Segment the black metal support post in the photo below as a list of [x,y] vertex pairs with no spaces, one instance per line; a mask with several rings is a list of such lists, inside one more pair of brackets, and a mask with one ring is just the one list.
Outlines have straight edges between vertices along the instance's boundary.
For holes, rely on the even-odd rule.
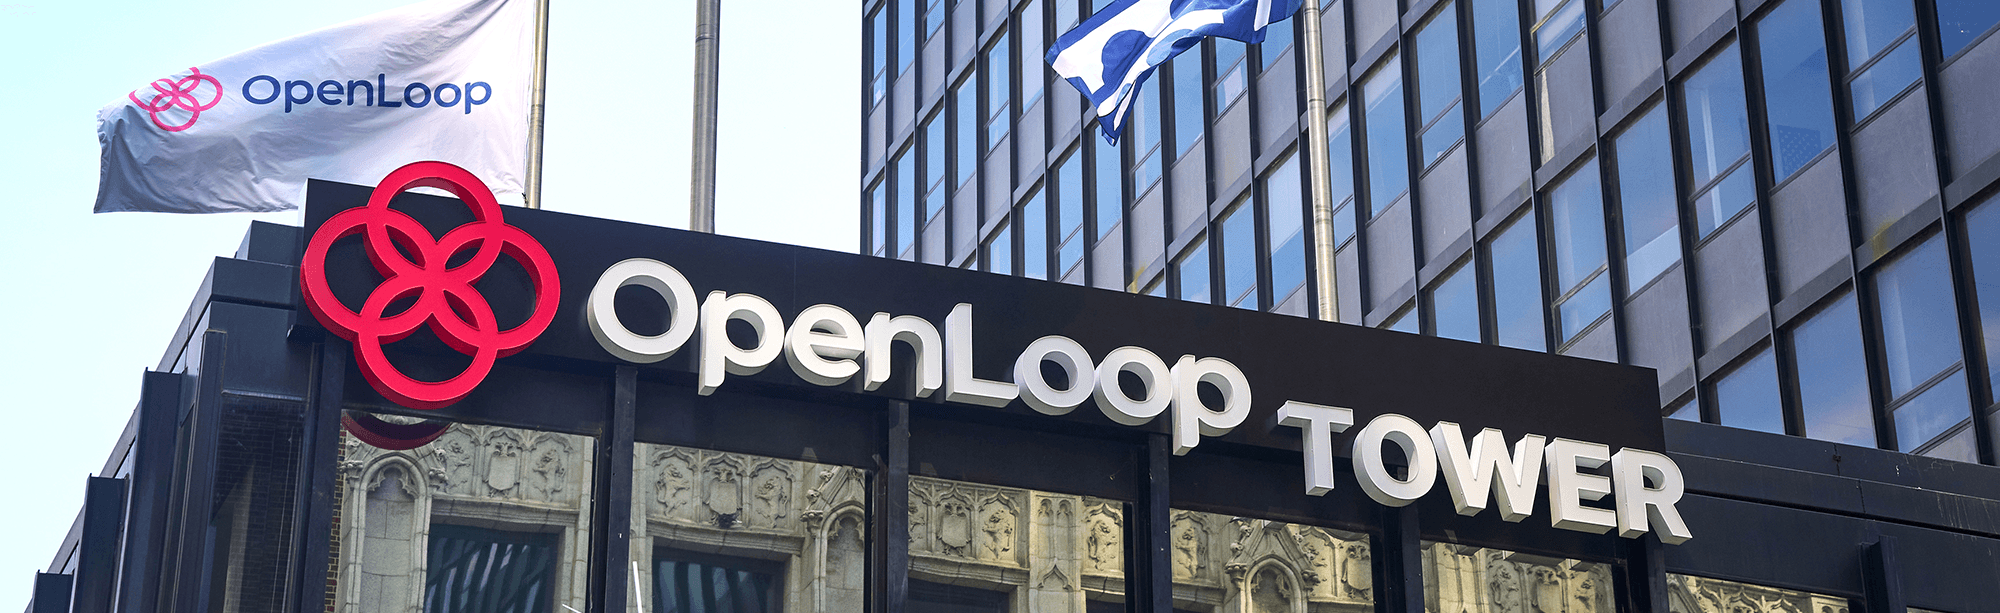
[[74,580],[74,588],[69,607],[70,613],[111,613],[116,589],[123,518],[127,491],[127,480],[108,477],[89,477],[83,511],[83,525],[78,548],[78,564]]
[[1156,433],[1148,436],[1141,460],[1144,475],[1142,499],[1129,507],[1128,515],[1128,554],[1131,560],[1127,577],[1127,612],[1138,613],[1172,610],[1172,586],[1168,555],[1171,538],[1170,498],[1168,462],[1171,456],[1168,435]]
[[302,512],[297,514],[294,535],[298,539],[296,573],[298,587],[292,609],[300,613],[318,613],[327,609],[332,540],[336,538],[334,498],[342,486],[338,463],[346,368],[351,348],[346,342],[330,338],[321,345],[316,360],[316,375],[302,424],[302,443],[300,473]]
[[1387,613],[1425,613],[1421,566],[1421,541],[1417,511],[1412,505],[1398,508],[1384,507],[1381,514],[1384,530],[1378,542],[1379,546],[1375,554],[1379,603],[1378,610]]
[[186,613],[210,610],[210,575],[215,569],[215,545],[211,536],[214,493],[217,470],[222,388],[227,356],[227,333],[211,330],[203,334],[201,359],[197,381],[198,393],[187,414],[182,416],[180,443],[185,447],[179,455],[188,459],[174,505],[176,540],[167,547],[178,555],[164,571],[172,574],[172,580],[163,587],[162,601],[172,607],[164,610]]
[[880,569],[878,575],[869,578],[869,610],[878,613],[903,613],[908,591],[909,440],[910,434],[908,402],[890,401],[882,417],[883,439],[872,491],[869,513],[871,570]]
[[1622,587],[1632,611],[1666,613],[1669,609],[1666,578],[1665,549],[1656,536],[1648,535],[1643,538],[1625,541],[1627,552],[1626,584]]
[[1896,538],[1882,535],[1877,542],[1863,546],[1862,565],[1867,601],[1865,610],[1877,613],[1902,613],[1908,609],[1898,571]]
[[637,373],[633,366],[620,366],[615,369],[613,402],[606,430],[598,445],[593,513],[591,564],[597,567],[591,575],[593,597],[588,608],[592,613],[621,613],[626,610],[633,579],[627,569],[631,559],[630,549]]
[[187,401],[187,376],[166,372],[145,372],[143,380],[132,454],[131,482],[116,610],[125,613],[148,613],[161,609],[157,594],[163,556],[172,481],[176,423]]
[[73,583],[71,575],[52,573],[38,573],[36,575],[28,613],[68,613]]

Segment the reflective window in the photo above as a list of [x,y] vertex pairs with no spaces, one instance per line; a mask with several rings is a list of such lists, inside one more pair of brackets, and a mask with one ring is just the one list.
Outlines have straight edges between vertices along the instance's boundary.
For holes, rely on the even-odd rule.
[[1420,324],[1416,309],[1412,308],[1407,308],[1392,316],[1391,318],[1381,325],[1381,329],[1411,334],[1419,334]]
[[1075,26],[1079,21],[1080,12],[1078,0],[1054,0],[1056,32],[1065,32]]
[[[1741,69],[1736,47],[1733,42],[1682,83],[1680,94],[1686,119],[1684,136],[1689,144],[1689,184],[1695,191],[1699,236],[1704,237],[1754,200],[1754,177],[1743,162],[1749,151],[1749,131]],[[1728,188],[1726,193],[1709,194],[1710,189]],[[1724,177],[1732,171],[1738,172],[1737,176]]]
[[1508,228],[1497,233],[1488,246],[1487,264],[1492,282],[1493,304],[1497,343],[1503,346],[1540,351],[1547,350],[1543,324],[1541,282],[1537,241],[1532,214],[1514,221]]
[[[1669,610],[1675,613],[1694,613],[1712,610],[1730,610],[1745,609],[1761,611],[1826,611],[1859,610],[1845,598],[1736,582],[1668,573],[1667,580]],[[1717,609],[1717,604],[1728,609]]]
[[1755,355],[1718,377],[1714,385],[1714,402],[1719,423],[1726,426],[1779,434],[1785,434],[1785,428],[1775,362],[1771,351],[1767,348],[1758,350]]
[[997,146],[1010,130],[1010,108],[1011,96],[1009,85],[1011,71],[1007,37],[1002,34],[986,54],[984,87],[987,112],[985,119],[986,137],[985,149],[990,150]]
[[1047,208],[1042,191],[1036,191],[1023,206],[1021,217],[1023,275],[1035,279],[1048,279],[1048,239]]
[[1852,77],[1849,86],[1856,121],[1865,119],[1884,106],[1893,98],[1910,88],[1921,76],[1920,47],[1914,42],[1904,42],[1860,73]]
[[1014,275],[1013,267],[1011,225],[1007,222],[1003,222],[1001,226],[983,247],[985,271],[1005,275]]
[[1120,151],[1117,147],[1098,139],[1085,138],[1092,143],[1094,195],[1095,201],[1095,229],[1097,240],[1104,240],[1122,219],[1124,201],[1122,188]]
[[2000,3],[1995,3],[1990,0],[1936,0],[1942,57],[1949,58],[1956,55],[2000,21]]
[[1333,216],[1333,239],[1335,245],[1345,244],[1356,233],[1355,209],[1352,205],[1354,196],[1355,165],[1353,159],[1353,144],[1347,107],[1343,104],[1335,107],[1328,119],[1331,202],[1335,203],[1335,212]]
[[1457,24],[1457,15],[1450,3],[1446,3],[1415,36],[1419,94],[1418,116],[1423,125],[1420,138],[1423,164],[1427,166],[1441,158],[1445,152],[1463,139],[1464,131],[1462,116],[1458,109],[1460,82]]
[[896,72],[900,75],[908,70],[918,52],[915,42],[915,32],[916,0],[896,0],[896,16],[898,68]]
[[[1122,610],[1125,579],[1125,502],[1107,499],[920,476],[909,477],[909,596],[906,612],[965,613],[1060,610],[1079,611],[1083,603],[1092,602]],[[1010,606],[1010,596],[1026,600],[1018,608]],[[823,609],[827,611],[864,611],[858,607]],[[1024,606],[1028,603],[1052,603],[1060,606]]]
[[1769,12],[1757,25],[1774,182],[1782,182],[1834,144],[1832,103],[1828,91],[1828,66],[1819,0],[1789,0]]
[[1612,613],[1618,610],[1612,567],[1608,564],[1428,541],[1422,541],[1425,610],[1458,613],[1517,613],[1521,612]]
[[1082,264],[1085,245],[1084,202],[1081,151],[1077,150],[1059,162],[1056,172],[1056,191],[1053,197],[1058,204],[1056,211],[1057,268],[1055,273],[1059,278],[1064,277]]
[[1202,96],[1205,89],[1201,69],[1201,54],[1197,47],[1182,54],[1169,62],[1168,69],[1172,83],[1174,140],[1177,158],[1185,155],[1201,137],[1205,128],[1206,118]]
[[1144,88],[1136,95],[1125,130],[1130,137],[1134,159],[1132,181],[1135,195],[1145,195],[1162,175],[1163,160],[1160,154],[1165,120],[1162,92],[1164,88],[1156,86]]
[[974,587],[947,584],[913,579],[909,581],[904,610],[909,613],[1004,613],[1009,611],[1010,593]]
[[1977,304],[1977,313],[1989,382],[1996,386],[1994,397],[2000,397],[2000,206],[1990,201],[1974,208],[1964,218],[1968,256],[1974,279],[1971,291]]
[[1293,43],[1294,34],[1293,29],[1295,21],[1290,19],[1286,16],[1271,15],[1272,22],[1265,28],[1265,40],[1259,44],[1259,55],[1262,61],[1262,70],[1268,70]]
[[1556,305],[1562,341],[1567,342],[1610,311],[1609,277],[1605,275],[1607,256],[1600,179],[1596,162],[1592,159],[1549,191],[1548,198],[1551,228],[1550,247],[1554,260],[1558,294]]
[[664,612],[701,611],[712,613],[763,613],[781,611],[785,592],[781,564],[770,561],[739,559],[661,548],[654,552],[652,592],[652,610]]
[[976,82],[976,75],[969,74],[953,91],[952,96],[956,104],[954,116],[956,127],[954,136],[957,158],[955,162],[956,172],[956,184],[962,188],[974,174],[978,164],[978,117],[976,91],[972,89],[972,84]]
[[927,40],[934,38],[941,32],[941,27],[945,22],[948,15],[947,6],[945,0],[928,0],[925,12],[926,24],[925,31]]
[[894,194],[894,215],[897,224],[896,251],[899,257],[914,257],[913,247],[916,234],[915,227],[915,220],[917,212],[915,188],[916,182],[915,163],[916,153],[907,147],[893,162],[895,172],[896,190]]
[[1362,89],[1366,101],[1363,126],[1367,148],[1368,178],[1371,216],[1379,214],[1408,189],[1407,144],[1405,112],[1403,104],[1402,79],[1397,56],[1392,54],[1364,79]]
[[1175,597],[1173,611],[1318,612],[1374,611],[1372,552],[1368,535],[1327,528],[1256,518],[1174,509],[1170,511],[1171,533],[1168,552]]
[[1521,89],[1524,81],[1517,5],[1511,2],[1471,2],[1475,46],[1474,51],[1478,74],[1478,90],[1481,117],[1488,116],[1515,92]]
[[428,613],[544,613],[552,610],[556,546],[554,534],[507,531],[448,524],[432,524],[429,530],[423,612]]
[[[1970,406],[1963,370],[1959,368],[1961,357],[1949,266],[1941,240],[1933,238],[1880,267],[1874,274],[1879,339],[1892,421],[1899,450],[1921,453],[1931,449],[1945,434],[1970,418]],[[1949,372],[1948,376],[1926,388],[1927,383]]]
[[1020,43],[1018,48],[1020,72],[1019,89],[1022,109],[1028,109],[1040,98],[1047,82],[1044,55],[1047,50],[1043,42],[1043,20],[1041,7],[1037,0],[1028,0],[1016,15],[1016,29]]
[[1911,0],[1842,0],[1841,5],[1850,78],[1849,86],[1856,120],[1864,119],[1913,84],[1921,75],[1919,47],[1914,41],[1915,17]]
[[1269,243],[1269,256],[1273,307],[1280,304],[1306,284],[1306,267],[1307,261],[1304,228],[1307,211],[1303,202],[1297,156],[1291,156],[1264,178],[1263,195],[1265,199],[1266,227]]
[[923,173],[923,207],[926,223],[937,218],[945,208],[948,191],[941,188],[945,185],[947,150],[945,139],[946,126],[942,120],[943,113],[939,113],[923,124],[920,128],[924,156]]
[[1468,266],[1444,274],[1435,284],[1429,295],[1433,326],[1435,336],[1473,342],[1480,342],[1480,325],[1477,294],[1476,275],[1472,274]]
[[877,11],[870,19],[869,33],[872,44],[870,52],[872,103],[880,103],[887,93],[888,43],[889,29],[887,20],[889,11],[885,8]]
[[1678,217],[1673,176],[1663,170],[1673,167],[1668,123],[1663,108],[1655,107],[1614,138],[1613,147],[1617,168],[1619,204],[1624,234],[1627,283],[1632,293],[1648,284],[1680,259]]
[[1247,197],[1219,219],[1216,224],[1220,231],[1220,240],[1215,247],[1222,263],[1223,301],[1226,305],[1254,309],[1258,307],[1257,290],[1257,255],[1255,247],[1255,218]]
[[1213,85],[1215,105],[1215,110],[1218,116],[1236,102],[1247,90],[1247,79],[1244,59],[1246,47],[1243,43],[1228,39],[1212,38],[1215,60],[1215,69],[1216,80]]
[[1877,442],[1857,305],[1852,293],[1844,293],[1794,328],[1790,336],[1791,357],[1796,371],[1799,402],[1803,417],[1804,435],[1812,438],[1872,448]]
[[888,216],[884,191],[887,181],[881,181],[869,189],[866,195],[870,209],[871,228],[870,235],[871,253],[878,257],[886,257],[887,232],[886,227]]
[[1670,419],[1694,422],[1702,421],[1701,410],[1701,404],[1698,397],[1693,397],[1686,403],[1677,408],[1671,409],[1667,418]]
[[1205,303],[1211,303],[1209,264],[1207,245],[1198,238],[1193,246],[1186,251],[1175,265],[1175,275],[1179,290],[1178,296],[1181,300]]
[[1541,62],[1547,62],[1556,52],[1560,50],[1582,30],[1584,23],[1584,0],[1535,0],[1536,13],[1540,21],[1534,28],[1534,36]]

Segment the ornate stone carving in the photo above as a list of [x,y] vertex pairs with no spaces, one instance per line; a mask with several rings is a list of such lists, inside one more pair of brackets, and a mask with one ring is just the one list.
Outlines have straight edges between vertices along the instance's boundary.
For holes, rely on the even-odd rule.
[[791,463],[767,459],[756,464],[751,470],[749,497],[749,523],[752,528],[780,529],[791,514],[793,478]]
[[472,495],[475,455],[479,446],[470,427],[455,424],[448,432],[422,449],[422,457],[428,465],[427,476],[437,492],[458,495]]
[[1668,574],[1669,610],[1673,613],[1844,613],[1848,608],[1847,600],[1840,598],[1810,593],[1720,580]]
[[1255,613],[1293,613],[1293,603],[1297,595],[1291,579],[1277,565],[1268,565],[1261,568],[1252,579],[1247,590],[1250,596],[1251,611]]
[[658,447],[651,462],[654,473],[655,500],[658,504],[658,513],[667,517],[692,521],[698,521],[696,455],[690,450],[671,447]]
[[1498,551],[1488,551],[1485,556],[1487,560],[1487,584],[1492,610],[1497,613],[1520,613],[1522,609],[1523,576],[1516,563],[1505,560]]
[[518,433],[509,429],[493,429],[486,436],[487,461],[485,483],[488,489],[487,495],[497,497],[515,497],[520,473],[520,456],[523,446]]
[[977,536],[977,557],[982,560],[993,561],[1015,562],[1015,551],[1018,514],[1010,497],[997,493],[987,497],[980,510],[979,532]]
[[567,500],[566,490],[569,479],[569,464],[572,460],[574,449],[565,435],[550,433],[540,433],[533,438],[533,447],[529,452],[527,469],[528,485],[524,495],[538,500],[554,502]]
[[744,458],[732,454],[710,454],[704,463],[702,473],[702,501],[711,514],[715,525],[725,528],[737,527],[742,509],[742,482],[745,475]]
[[971,547],[973,527],[971,516],[972,502],[962,488],[954,487],[944,493],[937,509],[936,534],[941,553],[958,557],[972,557]]
[[1207,568],[1205,557],[1208,553],[1209,530],[1202,514],[1178,510],[1172,512],[1172,523],[1170,560],[1173,566],[1173,580],[1185,582],[1194,580]]
[[1086,516],[1085,557],[1085,571],[1107,574],[1123,574],[1122,511],[1105,502],[1091,506]]
[[1344,541],[1338,545],[1341,582],[1347,597],[1365,599],[1371,597],[1372,583],[1372,568],[1371,549],[1365,540]]
[[1527,566],[1531,597],[1530,604],[1536,613],[1565,613],[1564,590],[1561,571],[1553,567],[1537,564],[1532,564]]

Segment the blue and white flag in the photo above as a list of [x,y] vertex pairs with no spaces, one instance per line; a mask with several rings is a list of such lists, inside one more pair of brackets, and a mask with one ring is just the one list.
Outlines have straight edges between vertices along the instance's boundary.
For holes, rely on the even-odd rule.
[[1108,142],[1116,143],[1137,91],[1158,67],[1185,50],[1196,47],[1203,37],[1214,36],[1255,44],[1264,41],[1266,25],[1286,19],[1298,10],[1303,0],[1117,0],[1057,39],[1045,57],[1055,71],[1088,97]]

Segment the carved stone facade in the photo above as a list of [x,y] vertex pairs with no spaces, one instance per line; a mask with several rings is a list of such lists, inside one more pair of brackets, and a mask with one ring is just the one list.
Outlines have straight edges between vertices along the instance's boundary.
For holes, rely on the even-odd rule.
[[909,507],[911,578],[1007,593],[1014,611],[1083,612],[1086,600],[1123,601],[1123,509],[1116,501],[922,477],[911,477]]
[[593,445],[589,437],[500,427],[455,424],[444,435],[426,445],[406,451],[385,451],[343,434],[340,472],[343,477],[336,610],[342,613],[417,613],[423,609],[428,535],[433,524],[459,524],[499,530],[558,534],[553,587],[555,603],[580,609],[585,606]]
[[1616,607],[1609,565],[1506,551],[1441,543],[1425,543],[1423,550],[1424,583],[1426,610],[1435,613],[1613,613]]
[[[867,564],[866,473],[861,469],[640,442],[634,464],[632,559],[634,578],[643,598],[650,599],[655,552],[676,550],[783,562],[783,611],[840,612],[864,610]],[[966,532],[963,547],[984,546],[983,533]],[[627,610],[641,611],[637,598]],[[644,610],[655,610],[647,599]]]
[[1372,558],[1367,536],[1324,528],[1260,519],[1175,510],[1170,515],[1172,527],[1169,556],[1174,582],[1176,608],[1221,613],[1280,613],[1373,611]]
[[[1849,613],[1849,602],[1844,598],[1735,582],[1673,574],[1668,574],[1668,600],[1670,613]],[[1921,609],[1909,608],[1914,613]]]

